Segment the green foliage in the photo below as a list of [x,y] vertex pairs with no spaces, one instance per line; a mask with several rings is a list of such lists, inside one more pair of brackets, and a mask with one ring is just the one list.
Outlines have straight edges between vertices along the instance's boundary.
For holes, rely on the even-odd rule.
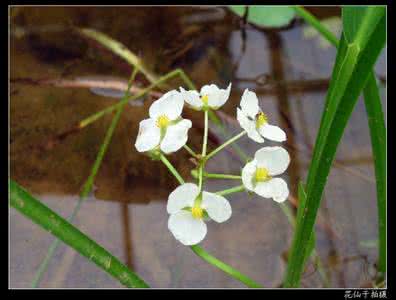
[[[305,256],[309,247],[309,243],[314,227],[316,217],[324,189],[337,148],[351,113],[374,65],[385,43],[386,35],[386,25],[385,9],[381,7],[369,7],[365,13],[360,26],[352,41],[348,43],[343,34],[337,51],[337,55],[319,131],[317,137],[308,176],[306,188],[307,197],[304,212],[304,217],[297,226],[293,241],[284,287],[295,287],[299,285],[305,261]],[[349,25],[344,23],[344,27]]]
[[[294,8],[287,6],[249,6],[248,13],[247,21],[258,26],[269,27],[283,27],[288,25],[292,21],[295,16]],[[231,11],[240,16],[244,16],[246,8],[246,6],[231,5],[229,7]]]
[[14,181],[10,180],[9,186],[10,190],[10,205],[16,209],[44,229],[50,232],[79,253],[92,261],[106,272],[118,280],[127,287],[136,287],[143,288],[150,287],[137,275],[110,253],[53,211],[32,196]]

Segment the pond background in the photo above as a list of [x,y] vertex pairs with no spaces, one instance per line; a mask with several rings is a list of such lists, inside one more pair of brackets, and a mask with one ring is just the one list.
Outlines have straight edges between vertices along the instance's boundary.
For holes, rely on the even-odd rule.
[[[291,190],[290,205],[295,201],[297,183],[306,177],[336,52],[333,47],[321,48],[317,38],[304,39],[303,22],[297,20],[282,30],[264,30],[250,26],[244,27],[239,18],[223,7],[13,7],[10,12],[10,167],[11,177],[63,217],[68,217],[76,204],[80,190],[89,173],[112,116],[106,116],[93,124],[54,142],[53,138],[84,118],[116,102],[114,98],[97,95],[88,89],[56,87],[30,84],[29,80],[57,78],[109,78],[128,79],[131,69],[126,63],[73,33],[70,26],[94,28],[121,42],[140,57],[156,74],[164,74],[178,67],[183,69],[198,87],[211,82],[226,87],[232,81],[231,98],[221,111],[235,119],[236,107],[245,88],[255,91],[259,97],[260,105],[271,121],[286,130],[289,140],[284,144],[293,160],[285,176]],[[147,97],[141,105],[126,106],[96,179],[94,191],[84,202],[74,223],[80,229],[132,268],[153,287],[244,287],[240,283],[200,259],[192,251],[175,240],[167,228],[166,199],[177,183],[164,166],[137,152],[134,147],[139,122],[146,117],[153,98]],[[361,98],[355,108],[341,142],[325,191],[316,226],[316,247],[331,281],[331,287],[370,287],[376,271],[377,247],[372,245],[377,238],[377,217],[375,179],[369,134],[364,104]],[[228,196],[233,208],[232,218],[224,224],[208,223],[208,234],[202,244],[209,252],[267,287],[278,287],[282,282],[286,265],[286,256],[292,240],[292,230],[280,207],[272,200],[240,193]],[[34,275],[54,237],[14,210],[10,208],[10,288],[29,287]],[[57,250],[39,287],[89,287],[114,288],[123,286],[72,249],[62,244]],[[208,163],[207,172],[239,174],[243,165],[232,151],[224,151]],[[185,108],[195,127],[190,130],[188,143],[194,149],[200,149],[203,115]],[[168,157],[185,178],[192,180],[189,171],[193,167],[185,150],[180,151]],[[322,287],[321,278],[310,262],[302,280],[302,287]],[[240,183],[222,180],[213,180],[206,183],[205,190],[214,192]],[[338,7],[309,9],[320,18],[341,15]],[[245,137],[237,143],[251,156],[261,146]],[[376,72],[386,83],[386,59],[384,50],[376,67]],[[235,134],[241,131],[237,123],[228,121],[227,128]],[[138,76],[139,85],[147,84],[143,76]],[[385,88],[381,88],[385,114]],[[218,145],[212,141],[209,145],[209,151]],[[175,80],[175,88],[183,84]]]

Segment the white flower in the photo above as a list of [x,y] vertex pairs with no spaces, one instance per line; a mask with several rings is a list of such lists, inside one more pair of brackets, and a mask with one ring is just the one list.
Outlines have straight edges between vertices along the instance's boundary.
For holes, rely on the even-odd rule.
[[170,215],[168,222],[168,227],[176,239],[185,245],[195,245],[202,241],[206,235],[207,231],[207,227],[203,219],[207,217],[219,223],[221,223],[227,220],[231,217],[232,211],[230,204],[224,197],[211,193],[203,191],[200,196],[199,189],[194,183],[186,183],[176,188],[169,196],[167,206],[167,210]]
[[277,202],[282,202],[286,200],[289,194],[287,183],[282,178],[273,178],[273,176],[282,174],[287,168],[290,162],[290,157],[287,151],[281,147],[276,146],[274,147],[263,147],[256,152],[253,160],[245,165],[245,166],[242,170],[242,181],[247,190],[253,191],[259,195],[266,198],[272,198]]
[[286,140],[286,135],[284,131],[278,127],[269,124],[267,116],[263,113],[258,105],[258,99],[255,93],[245,89],[240,102],[241,109],[237,107],[237,119],[241,126],[247,133],[250,138],[259,143],[263,143],[265,138],[278,142],[282,142]]
[[216,110],[220,107],[225,104],[229,97],[231,89],[231,82],[226,89],[220,89],[214,84],[202,86],[200,93],[194,90],[187,91],[180,87],[180,90],[183,96],[183,99],[193,108],[197,110],[201,110],[206,108],[210,108]]
[[139,127],[139,132],[135,144],[137,151],[144,152],[152,150],[159,146],[161,151],[167,154],[178,150],[186,144],[188,137],[188,131],[192,125],[191,121],[180,117],[184,105],[184,101],[180,93],[175,90],[173,90],[166,93],[152,104],[149,109],[149,114],[150,118],[141,121]]

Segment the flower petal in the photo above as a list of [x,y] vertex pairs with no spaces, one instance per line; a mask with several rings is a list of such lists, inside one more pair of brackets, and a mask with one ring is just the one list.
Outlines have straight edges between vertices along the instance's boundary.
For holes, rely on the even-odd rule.
[[247,133],[249,137],[250,138],[255,141],[259,143],[263,143],[265,141],[264,140],[257,131],[255,121],[251,120],[249,120],[247,116],[243,113],[241,109],[237,108],[237,119],[240,125]]
[[167,154],[178,150],[185,145],[188,139],[188,130],[192,127],[192,122],[187,119],[182,119],[182,120],[173,125],[168,126],[164,137],[160,145],[162,151]]
[[207,85],[203,86],[200,91],[200,93],[201,97],[206,96],[208,97],[208,106],[214,109],[217,109],[223,105],[225,104],[229,97],[231,89],[231,82],[227,88],[228,89],[219,89],[215,84]]
[[203,191],[202,196],[202,200],[201,207],[205,209],[207,212],[210,218],[219,223],[223,222],[227,220],[231,217],[232,211],[231,206],[226,198],[216,194]]
[[259,195],[266,198],[273,198],[273,200],[279,203],[283,202],[288,198],[289,192],[287,184],[282,178],[274,178],[266,182],[259,182],[256,186],[254,191]]
[[149,109],[149,114],[151,118],[155,119],[162,115],[167,116],[170,120],[174,120],[178,118],[181,114],[183,108],[184,102],[183,98],[180,92],[175,90],[171,90],[163,95],[162,97],[152,103]]
[[160,130],[156,125],[155,120],[151,119],[145,119],[140,122],[139,126],[139,130],[135,144],[137,151],[141,152],[145,152],[151,150],[157,146],[159,144],[160,140]]
[[197,196],[198,196],[199,192],[197,185],[190,183],[186,183],[177,187],[174,191],[169,194],[167,205],[167,213],[171,214],[175,213],[186,207],[192,207]]
[[180,90],[183,98],[185,102],[186,102],[191,106],[196,109],[200,110],[202,108],[203,104],[203,103],[200,98],[200,94],[197,91],[193,90],[187,91],[180,87]]
[[259,113],[260,109],[258,103],[258,99],[255,93],[250,91],[246,88],[241,98],[241,100],[240,105],[243,113],[248,116],[254,119],[257,114]]
[[203,240],[207,233],[207,227],[202,219],[196,219],[192,216],[191,212],[185,211],[180,211],[174,214],[171,214],[168,220],[168,228],[172,233],[176,239],[180,241],[183,244],[188,246],[197,244]]
[[214,96],[209,95],[208,102],[208,104],[211,108],[216,109],[217,109],[225,104],[229,98],[232,84],[230,83],[227,88],[228,89],[218,89],[217,93],[217,96],[212,95]]
[[257,166],[257,162],[256,160],[252,160],[252,161],[246,164],[242,170],[242,181],[246,189],[253,191],[254,190],[253,181],[253,177],[256,171]]
[[272,147],[264,147],[255,152],[255,158],[259,167],[263,167],[267,169],[269,173],[269,175],[274,176],[281,174],[288,168],[290,161],[290,157],[287,151],[283,148],[278,146]]
[[280,128],[277,126],[271,125],[267,123],[260,127],[259,130],[260,134],[265,138],[278,142],[282,142],[286,140],[286,135],[284,131]]

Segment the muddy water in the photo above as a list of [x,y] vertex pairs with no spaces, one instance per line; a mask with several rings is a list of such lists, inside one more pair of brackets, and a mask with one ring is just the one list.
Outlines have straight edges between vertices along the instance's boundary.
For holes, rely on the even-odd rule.
[[[335,54],[334,48],[321,49],[317,39],[303,39],[303,23],[297,22],[282,30],[265,31],[249,26],[243,31],[239,19],[223,8],[160,7],[96,8],[81,7],[55,8],[51,7],[11,9],[10,71],[11,83],[11,136],[10,145],[11,177],[64,217],[68,216],[77,202],[80,190],[89,173],[112,116],[106,116],[84,129],[59,136],[79,121],[117,101],[113,98],[95,94],[87,88],[61,88],[31,82],[44,79],[86,77],[127,79],[131,70],[126,63],[73,32],[73,26],[94,28],[120,41],[142,58],[155,73],[164,74],[177,67],[183,68],[198,86],[211,82],[225,87],[231,80],[233,86],[231,97],[222,111],[235,118],[235,108],[245,87],[254,90],[259,97],[261,106],[273,123],[283,126],[288,135],[287,147],[293,159],[285,178],[291,190],[290,206],[294,207],[297,182],[306,177]],[[146,97],[142,106],[126,106],[95,182],[94,191],[84,203],[74,223],[86,233],[134,269],[153,287],[243,287],[239,283],[202,261],[173,238],[167,228],[166,198],[178,184],[162,165],[136,152],[133,146],[140,120],[147,116],[148,109],[155,97]],[[376,248],[364,246],[377,238],[376,196],[372,156],[364,104],[359,101],[337,152],[337,160],[330,174],[316,228],[317,249],[332,287],[352,287],[369,286],[375,274]],[[282,210],[272,201],[242,193],[229,196],[233,210],[233,217],[221,226],[210,223],[207,237],[202,244],[205,249],[268,287],[276,287],[281,284],[286,264],[285,257],[291,242],[292,231]],[[10,213],[11,238],[10,281],[11,287],[28,287],[53,238],[12,209]],[[119,283],[63,244],[57,251],[41,283],[40,287],[121,287]],[[243,166],[233,152],[223,152],[207,165],[210,172],[238,174]],[[190,132],[189,144],[196,149],[201,145],[202,121],[199,113],[188,111],[186,117],[193,120],[194,127]],[[193,166],[186,152],[182,150],[169,158],[185,178],[190,178],[189,171]],[[302,285],[308,287],[323,287],[323,281],[311,263],[302,279]],[[207,191],[216,191],[239,183],[218,180],[205,183]],[[251,156],[260,146],[245,138],[238,143]],[[318,16],[325,17],[339,14],[339,10],[322,8],[313,10]],[[385,55],[381,56],[376,72],[385,75]],[[234,120],[226,123],[230,132],[238,133],[240,129]],[[147,84],[143,76],[137,76],[139,86]],[[213,139],[208,148],[217,147]],[[176,80],[172,83],[176,86],[182,84]],[[217,135],[218,143],[223,138]]]

